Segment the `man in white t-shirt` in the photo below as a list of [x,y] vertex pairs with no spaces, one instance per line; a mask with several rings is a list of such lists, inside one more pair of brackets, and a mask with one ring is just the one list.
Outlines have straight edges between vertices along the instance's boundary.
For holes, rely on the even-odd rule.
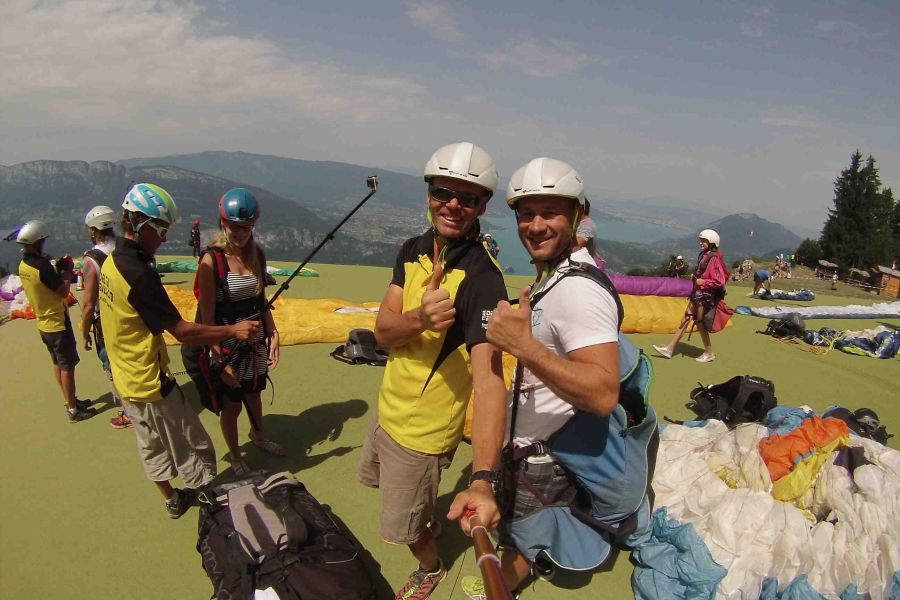
[[[585,202],[583,182],[577,172],[567,163],[549,158],[536,158],[512,174],[506,200],[515,212],[520,239],[536,265],[538,278],[534,285],[521,290],[518,309],[513,309],[508,302],[500,301],[488,324],[487,337],[494,345],[517,358],[523,370],[512,439],[516,448],[525,448],[538,441],[546,440],[569,420],[577,409],[608,416],[618,404],[619,392],[618,310],[615,298],[601,286],[586,277],[559,277],[574,261],[594,265],[590,253],[583,248],[573,252],[576,228]],[[514,591],[531,571],[531,562],[513,546],[504,528],[537,510],[541,505],[532,492],[520,486],[515,491],[514,507],[503,514],[501,526],[502,570],[508,588]],[[568,475],[545,453],[530,456],[519,463],[528,473],[529,480],[549,500],[569,487]],[[480,504],[494,502],[494,498],[481,497],[470,491],[468,495],[461,494],[454,503],[448,516],[454,518]],[[462,588],[470,598],[480,598],[481,580],[465,577]],[[533,310],[530,301],[538,295],[542,297]]]

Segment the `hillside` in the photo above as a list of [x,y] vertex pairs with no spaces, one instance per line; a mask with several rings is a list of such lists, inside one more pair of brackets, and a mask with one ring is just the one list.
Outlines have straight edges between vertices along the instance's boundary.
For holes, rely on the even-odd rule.
[[[240,185],[236,181],[174,167],[127,167],[104,161],[86,162],[34,161],[0,169],[0,229],[14,227],[29,219],[39,218],[47,222],[52,232],[49,250],[53,254],[79,252],[88,244],[82,219],[89,208],[98,204],[106,204],[118,208],[123,194],[131,181],[146,181],[163,185],[176,199],[183,220],[170,231],[168,242],[161,247],[160,253],[184,253],[191,221],[200,218],[206,238],[211,236],[217,220],[216,201],[225,190]],[[258,187],[249,186],[261,201],[263,217],[257,230],[258,238],[272,259],[299,260],[318,244],[333,226],[296,203]],[[357,239],[342,230],[315,258],[322,262],[379,265],[392,264],[396,245],[378,241]],[[0,263],[17,262],[18,246],[4,243]],[[355,218],[365,219],[367,206]],[[365,193],[364,178],[359,188]]]
[[[712,229],[720,234],[722,251],[729,263],[751,256],[762,257],[772,257],[779,253],[792,254],[802,241],[800,237],[780,224],[769,221],[751,213],[740,213],[723,217],[697,229]],[[679,238],[658,242],[652,245],[655,249],[672,254],[679,254],[689,257],[695,256],[699,250],[696,232]]]

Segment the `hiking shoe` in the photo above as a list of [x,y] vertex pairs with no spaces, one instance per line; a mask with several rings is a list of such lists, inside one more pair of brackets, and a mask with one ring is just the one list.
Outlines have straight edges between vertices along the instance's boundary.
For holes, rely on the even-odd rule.
[[672,357],[672,351],[669,350],[668,347],[660,345],[653,345],[654,350],[660,355],[664,358],[669,359]]
[[170,518],[177,519],[181,517],[190,507],[194,503],[195,497],[195,491],[188,489],[176,489],[173,491],[173,495],[166,501],[166,508]]
[[704,363],[712,362],[716,359],[716,355],[713,353],[704,353],[695,359],[697,362]]
[[75,403],[76,407],[81,409],[86,410],[92,409],[92,401],[89,399],[81,400],[76,398]]
[[447,572],[440,560],[435,571],[429,572],[421,568],[412,572],[407,582],[396,596],[395,600],[424,600],[429,597],[437,585],[446,577]]
[[110,424],[113,428],[118,429],[123,429],[128,428],[133,426],[132,419],[121,410],[117,417],[110,418]]
[[79,407],[74,410],[67,409],[67,415],[70,423],[74,423],[88,419],[96,415],[96,411],[93,409],[83,409]]

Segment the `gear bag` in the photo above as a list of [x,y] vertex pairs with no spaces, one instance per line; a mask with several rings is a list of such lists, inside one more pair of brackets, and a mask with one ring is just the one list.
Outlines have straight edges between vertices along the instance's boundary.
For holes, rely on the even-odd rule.
[[[540,441],[526,447],[514,447],[510,443],[504,450],[504,479],[501,483],[501,502],[505,515],[510,514],[517,486],[526,486],[543,505],[540,510],[505,525],[506,531],[519,551],[531,561],[542,553],[560,567],[578,570],[595,568],[606,560],[614,542],[630,544],[646,533],[652,511],[653,497],[651,485],[659,442],[656,414],[649,402],[649,390],[653,377],[651,361],[623,335],[619,333],[620,379],[619,402],[611,414],[605,417],[579,411],[547,441]],[[550,502],[529,480],[517,463],[530,455],[548,454],[571,475],[572,489],[560,495],[556,502]],[[566,276],[583,276],[595,281],[612,295],[618,309],[618,324],[622,322],[624,312],[616,291],[606,275],[595,266],[574,262],[553,285]],[[516,373],[510,438],[514,437],[515,420],[522,369],[519,365]],[[532,301],[532,308],[552,287],[538,293]]]
[[197,548],[203,567],[213,584],[215,600],[253,600],[257,590],[268,591],[266,598],[285,600],[366,600],[375,598],[374,584],[361,558],[362,550],[355,538],[308,491],[304,485],[285,472],[276,474],[257,472],[249,477],[228,483],[201,489]]
[[723,421],[729,428],[734,428],[737,424],[749,422],[761,422],[769,410],[777,406],[777,399],[774,392],[774,384],[769,380],[757,376],[746,375],[734,377],[723,383],[695,388],[690,395],[691,401],[686,405],[697,414],[700,419],[715,419]]
[[790,338],[798,338],[803,339],[806,331],[805,323],[801,316],[797,313],[788,313],[780,318],[770,320],[767,325],[765,330],[757,333],[762,333],[779,339]]

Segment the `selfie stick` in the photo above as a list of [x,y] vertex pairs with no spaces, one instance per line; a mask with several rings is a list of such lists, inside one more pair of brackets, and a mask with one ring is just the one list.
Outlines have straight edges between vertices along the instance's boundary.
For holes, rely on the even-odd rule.
[[513,600],[513,597],[506,587],[500,568],[500,560],[494,550],[494,546],[487,532],[486,527],[482,524],[480,518],[473,511],[468,518],[475,549],[476,563],[481,572],[487,600]]
[[267,302],[266,309],[271,309],[275,301],[284,291],[288,289],[291,282],[302,270],[325,244],[329,241],[334,239],[334,235],[357,211],[377,190],[377,175],[369,175],[366,182],[370,192],[331,230],[319,244],[294,271],[290,276]]

